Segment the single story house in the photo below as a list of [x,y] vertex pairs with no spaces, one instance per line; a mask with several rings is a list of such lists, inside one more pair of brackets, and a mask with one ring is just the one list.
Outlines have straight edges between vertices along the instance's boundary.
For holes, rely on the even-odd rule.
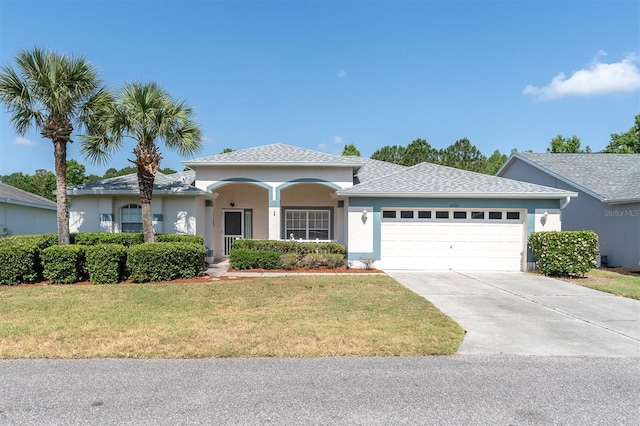
[[525,152],[513,154],[498,172],[497,176],[538,184],[560,189],[577,192],[579,196],[563,211],[563,230],[593,230],[599,237],[601,258],[603,266],[619,266],[638,269],[640,265],[640,154],[615,154],[593,153],[568,154],[556,153],[532,153]]
[[[156,232],[198,234],[204,237],[209,259],[227,258],[233,241],[238,238],[319,241],[335,241],[345,244],[348,258],[357,265],[360,259],[376,259],[375,267],[391,269],[525,270],[533,260],[527,249],[527,236],[534,231],[560,229],[560,212],[577,192],[425,163],[407,167],[361,157],[339,156],[283,144],[271,144],[182,162],[191,170],[168,176],[158,174],[152,205]],[[135,174],[69,188],[71,231],[129,232],[141,230],[141,216]]]
[[0,182],[0,236],[57,233],[56,203],[45,198]]

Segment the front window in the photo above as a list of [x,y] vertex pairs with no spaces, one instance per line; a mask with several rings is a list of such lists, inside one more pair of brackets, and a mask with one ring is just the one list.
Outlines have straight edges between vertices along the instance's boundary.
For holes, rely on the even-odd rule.
[[287,239],[319,240],[330,240],[330,210],[311,210],[289,209],[285,211],[285,234]]
[[142,210],[140,205],[132,204],[124,206],[120,209],[121,221],[121,232],[130,233],[134,233],[143,232],[142,219]]

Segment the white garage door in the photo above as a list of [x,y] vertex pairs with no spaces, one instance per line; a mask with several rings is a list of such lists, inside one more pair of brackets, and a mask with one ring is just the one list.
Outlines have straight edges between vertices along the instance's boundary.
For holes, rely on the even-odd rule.
[[455,270],[521,271],[523,263],[525,224],[526,212],[517,210],[467,210],[383,209],[381,229],[381,259],[379,267],[390,269]]

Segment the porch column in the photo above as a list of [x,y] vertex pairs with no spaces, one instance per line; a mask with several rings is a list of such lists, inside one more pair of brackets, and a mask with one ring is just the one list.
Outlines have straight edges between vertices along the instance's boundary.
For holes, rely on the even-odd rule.
[[268,217],[269,230],[268,235],[270,240],[281,240],[280,228],[281,224],[280,204],[280,200],[270,200],[269,204]]
[[205,256],[205,260],[210,263],[214,260],[213,237],[213,200],[205,200],[205,210],[204,243],[206,250]]

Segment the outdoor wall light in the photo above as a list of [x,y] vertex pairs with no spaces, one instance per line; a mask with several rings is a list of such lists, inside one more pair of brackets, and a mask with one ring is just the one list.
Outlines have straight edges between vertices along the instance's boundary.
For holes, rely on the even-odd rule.
[[233,207],[235,206],[235,203],[234,202],[230,202],[230,206]]
[[544,226],[546,225],[547,219],[549,215],[548,211],[545,211],[542,215],[540,221],[543,227]]
[[362,213],[362,219],[363,221],[367,219],[367,212],[365,208]]

